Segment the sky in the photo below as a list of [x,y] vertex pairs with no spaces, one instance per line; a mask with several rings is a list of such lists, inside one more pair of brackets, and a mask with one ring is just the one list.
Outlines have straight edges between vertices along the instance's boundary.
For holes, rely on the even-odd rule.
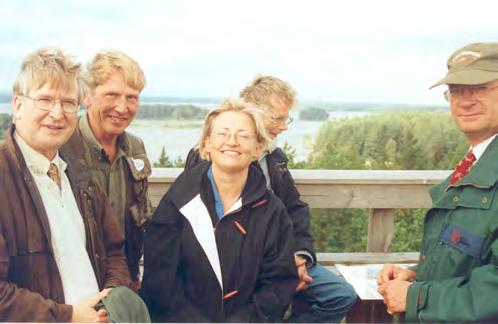
[[234,96],[258,74],[271,74],[288,81],[297,91],[299,100],[303,102],[351,102],[429,104],[443,105],[444,86],[429,91],[430,86],[446,74],[446,60],[452,52],[468,43],[498,41],[498,1],[424,0],[403,1],[399,0],[349,0],[345,1],[325,0],[244,0],[139,0],[44,0],[1,0],[0,5],[0,92],[9,92],[23,58],[38,48],[44,46],[59,46],[74,56],[85,65],[97,51],[104,49],[121,50],[137,60],[145,71],[147,83],[142,95],[151,96],[222,98]]

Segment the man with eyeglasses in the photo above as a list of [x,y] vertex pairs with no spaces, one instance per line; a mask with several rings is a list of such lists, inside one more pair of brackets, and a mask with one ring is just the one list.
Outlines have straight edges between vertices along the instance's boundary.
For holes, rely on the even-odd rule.
[[430,189],[433,205],[426,215],[422,248],[418,264],[413,269],[405,269],[389,264],[385,265],[378,277],[379,290],[390,313],[406,313],[406,322],[498,322],[498,310],[496,300],[498,288],[498,141],[496,137],[498,133],[498,43],[474,43],[459,49],[450,56],[447,63],[448,71],[445,77],[433,86],[445,84],[449,87],[445,95],[449,102],[452,116],[457,126],[464,134],[471,146],[466,155],[447,179]]
[[96,54],[89,64],[85,78],[90,90],[84,102],[88,111],[80,117],[76,131],[62,150],[76,157],[86,164],[93,178],[105,191],[109,198],[121,232],[125,237],[125,252],[131,277],[136,284],[136,288],[140,288],[139,261],[143,253],[143,224],[150,215],[151,206],[147,194],[149,177],[151,173],[151,166],[141,139],[125,131],[135,117],[139,107],[139,96],[145,85],[145,75],[138,63],[126,54],[118,51],[103,51]]
[[69,138],[76,127],[78,107],[86,88],[80,74],[80,66],[59,49],[45,48],[36,51],[25,59],[13,87],[13,99],[14,123],[8,131],[5,141],[0,147],[0,322],[107,322],[109,313],[103,309],[97,311],[94,306],[109,293],[108,288],[120,285],[131,286],[131,282],[122,250],[123,242],[106,196],[89,177],[83,165],[78,164],[71,155],[64,155],[58,150]]
[[[313,238],[310,232],[310,212],[308,204],[302,201],[287,166],[288,159],[283,150],[277,147],[271,151],[264,153],[258,161],[267,183],[267,187],[279,197],[285,206],[293,224],[295,245],[294,250],[295,259],[300,281],[296,288],[295,301],[292,306],[292,310],[286,314],[286,319],[292,322],[340,322],[354,304],[357,298],[353,287],[342,278],[323,267],[317,262],[313,244]],[[273,76],[258,76],[246,87],[240,93],[241,98],[266,110],[268,114],[264,116],[266,129],[273,140],[277,139],[278,135],[287,130],[292,118],[289,114],[295,100],[295,92],[289,84]],[[199,155],[197,150],[191,150],[187,158],[186,165],[187,169],[199,162]]]

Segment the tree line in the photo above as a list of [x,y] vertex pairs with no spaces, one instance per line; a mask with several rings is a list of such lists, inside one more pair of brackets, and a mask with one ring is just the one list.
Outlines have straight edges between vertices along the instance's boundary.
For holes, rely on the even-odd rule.
[[178,105],[156,104],[141,104],[136,115],[136,119],[159,120],[163,119],[182,120],[203,120],[208,111],[207,109],[204,109],[194,105]]

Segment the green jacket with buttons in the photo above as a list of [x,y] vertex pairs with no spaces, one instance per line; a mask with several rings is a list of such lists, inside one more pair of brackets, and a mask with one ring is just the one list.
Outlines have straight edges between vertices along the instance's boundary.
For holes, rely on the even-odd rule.
[[424,226],[424,233],[420,258],[416,268],[416,279],[409,288],[407,299],[406,320],[410,322],[435,322],[498,321],[498,236],[498,152],[498,136],[489,145],[484,153],[468,174],[454,186],[449,187],[449,178],[430,189],[433,205],[426,215]]

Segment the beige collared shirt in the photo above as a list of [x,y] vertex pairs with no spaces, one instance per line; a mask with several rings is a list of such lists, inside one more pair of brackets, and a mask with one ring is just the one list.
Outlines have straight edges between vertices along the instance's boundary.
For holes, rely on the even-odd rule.
[[[15,132],[14,139],[18,144],[27,166],[33,177],[43,202],[49,223],[51,235],[51,244],[53,248],[55,258],[60,275],[66,304],[72,304],[77,303],[99,292],[97,280],[86,249],[86,239],[84,223],[81,215],[68,178],[65,172],[67,165],[57,154],[51,161],[41,154],[33,149]],[[61,180],[61,190],[57,185],[47,174],[51,162],[58,167]]]

